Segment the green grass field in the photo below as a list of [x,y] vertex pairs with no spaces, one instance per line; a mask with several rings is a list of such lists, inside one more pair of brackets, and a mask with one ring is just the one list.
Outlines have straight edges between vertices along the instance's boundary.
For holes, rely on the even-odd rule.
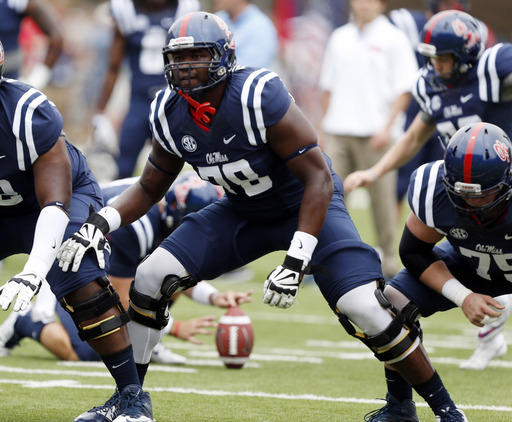
[[[242,306],[253,322],[255,343],[250,360],[242,370],[227,370],[218,359],[213,336],[200,336],[205,344],[198,346],[166,336],[164,342],[176,352],[187,356],[188,362],[185,366],[151,365],[144,387],[151,393],[156,421],[283,422],[343,422],[362,421],[364,414],[382,405],[386,390],[382,366],[362,344],[345,333],[314,284],[305,283],[299,294],[298,303],[286,310],[271,308],[261,303],[262,286],[267,273],[281,261],[283,255],[277,252],[250,265],[256,275],[252,281],[238,284],[223,282],[214,283],[220,290],[235,289],[241,290],[254,289],[254,302]],[[10,355],[0,359],[0,422],[72,421],[78,414],[106,400],[114,389],[113,380],[101,364],[59,362],[36,342],[25,339]],[[473,422],[499,422],[512,421],[512,400],[510,380],[512,373],[512,351],[483,371],[465,371],[458,368],[459,363],[470,356],[474,348],[476,328],[467,322],[459,309],[422,320],[425,344],[435,365],[456,402]],[[183,297],[173,308],[173,315],[180,320],[209,314],[220,316],[224,311],[197,304]],[[1,274],[2,283],[18,271],[25,257],[17,256],[6,260]],[[356,210],[353,215],[364,238],[372,243],[366,210]],[[421,398],[415,396],[421,421],[434,421],[434,416]],[[512,339],[512,330],[507,328],[506,337]],[[7,312],[0,312],[0,321],[6,318]]]

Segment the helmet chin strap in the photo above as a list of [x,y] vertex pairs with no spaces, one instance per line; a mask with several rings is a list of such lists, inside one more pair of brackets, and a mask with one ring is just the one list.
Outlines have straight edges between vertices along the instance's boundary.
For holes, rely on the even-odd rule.
[[[199,122],[204,124],[208,124],[211,122],[211,118],[216,114],[216,108],[212,107],[210,102],[206,102],[201,104],[197,101],[191,98],[189,94],[185,93],[184,94],[181,90],[177,93],[182,97],[188,102],[191,107],[190,108],[191,113],[194,119]],[[206,113],[208,113],[212,116],[207,116]]]

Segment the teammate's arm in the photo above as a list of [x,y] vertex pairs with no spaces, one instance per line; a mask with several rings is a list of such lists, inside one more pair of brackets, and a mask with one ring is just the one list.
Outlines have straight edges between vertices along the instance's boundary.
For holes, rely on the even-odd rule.
[[180,158],[166,151],[157,141],[153,140],[152,150],[142,174],[138,181],[126,190],[109,206],[103,208],[98,212],[93,213],[77,232],[64,242],[58,253],[59,265],[65,273],[71,268],[73,272],[78,271],[83,257],[88,250],[92,250],[96,255],[100,268],[104,268],[103,246],[106,234],[139,219],[147,213],[151,207],[163,197],[183,167],[184,163]]
[[489,306],[500,310],[505,308],[491,296],[475,293],[467,288],[452,274],[443,260],[436,256],[432,249],[437,242],[441,240],[444,236],[422,222],[415,214],[411,213],[408,217],[400,245],[400,253],[404,266],[423,283],[444,296],[461,308],[470,322],[479,327],[483,326],[482,321],[486,315],[492,318],[500,317],[500,313]]
[[[317,143],[317,137],[313,127],[296,104],[292,101],[289,109],[279,122],[267,130],[267,138],[270,146],[281,158],[285,160],[289,169],[305,185],[305,191],[302,199],[299,217],[298,230],[308,233],[313,236],[317,237],[321,230],[333,192],[333,181],[325,159],[319,147],[307,148]],[[306,148],[302,154],[301,151]]]
[[348,175],[344,181],[344,187],[346,192],[350,192],[360,186],[366,186],[370,185],[380,177],[390,171],[398,168],[410,161],[433,134],[436,128],[435,125],[427,120],[428,116],[423,116],[423,112],[420,111],[408,129],[400,138],[384,155],[378,162],[369,169],[357,171]]
[[53,264],[69,220],[69,208],[71,201],[72,184],[71,167],[64,138],[61,135],[55,145],[48,151],[37,158],[33,165],[35,192],[41,209],[36,226],[32,248],[23,270],[12,278],[0,288],[0,306],[3,310],[7,310],[14,299],[17,296],[13,311],[22,311],[28,307],[34,295],[37,294],[48,272]]
[[298,107],[292,102],[284,117],[276,124],[267,130],[267,139],[273,151],[283,159],[292,173],[303,183],[305,188],[300,207],[298,225],[283,263],[270,273],[264,284],[264,293],[263,302],[273,306],[288,308],[294,303],[304,273],[311,259],[317,243],[317,239],[324,223],[333,192],[333,182],[329,168],[321,150],[317,143],[317,139],[314,129]]
[[25,15],[32,18],[45,35],[47,35],[49,40],[46,55],[43,62],[35,65],[28,76],[25,78],[25,82],[39,89],[44,89],[51,79],[52,69],[61,53],[63,49],[64,39],[58,16],[52,4],[45,0],[30,0],[25,10]]

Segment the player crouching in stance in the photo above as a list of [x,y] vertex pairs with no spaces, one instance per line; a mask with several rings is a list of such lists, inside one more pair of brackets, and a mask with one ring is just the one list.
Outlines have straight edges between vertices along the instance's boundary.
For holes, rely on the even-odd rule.
[[374,249],[362,242],[344,204],[342,182],[317,144],[317,137],[310,123],[295,103],[277,74],[266,69],[236,66],[234,38],[225,23],[216,16],[205,12],[195,12],[178,19],[170,28],[164,51],[165,73],[169,86],[155,95],[150,117],[153,139],[152,150],[140,179],[111,204],[92,216],[59,250],[59,259],[63,270],[78,269],[82,258],[88,249],[96,250],[106,234],[139,218],[163,196],[186,162],[190,164],[200,177],[224,188],[225,196],[194,214],[185,217],[179,227],[138,267],[130,294],[130,321],[128,325],[141,382],[148,367],[152,350],[160,339],[167,320],[166,307],[170,296],[204,279],[210,280],[274,251],[288,250],[284,263],[271,272],[264,284],[263,303],[287,309],[294,303],[303,274],[313,271],[315,280],[330,306],[339,316],[343,324],[353,332],[349,319],[366,334],[358,334],[382,361],[388,362],[408,378],[443,421],[463,419],[425,355],[412,316],[393,312],[379,302],[374,294],[376,283],[382,276],[378,255]]
[[[4,50],[0,41],[0,158],[0,182],[2,193],[0,197],[0,232],[5,240],[0,243],[0,260],[18,253],[29,253],[24,269],[0,287],[0,306],[5,312],[13,302],[13,311],[24,313],[46,278],[55,295],[72,317],[82,340],[87,342],[100,357],[116,382],[117,389],[106,412],[95,412],[94,418],[79,416],[76,421],[130,421],[149,422],[153,421],[150,395],[142,390],[136,368],[126,324],[129,318],[107,277],[105,269],[99,267],[93,257],[84,257],[80,271],[67,274],[61,271],[55,259],[61,242],[79,228],[89,215],[89,209],[100,210],[103,205],[100,188],[80,151],[66,140],[63,130],[63,118],[55,106],[43,93],[28,85],[15,80],[2,77]],[[108,255],[107,245],[104,240],[97,247],[97,257],[103,264]]]
[[[398,310],[406,303],[414,303],[423,317],[459,306],[471,323],[479,327],[494,323],[500,316],[504,307],[495,297],[512,293],[510,267],[507,263],[512,253],[512,247],[509,238],[512,233],[512,214],[509,209],[512,194],[511,165],[511,143],[506,133],[497,126],[487,123],[476,123],[460,128],[449,141],[443,160],[432,162],[419,167],[411,178],[408,194],[411,211],[406,222],[400,246],[400,254],[406,269],[393,278],[385,289],[386,295]],[[388,414],[395,414],[397,410],[411,404],[412,389],[399,374],[386,367],[386,378],[388,385],[388,403],[382,412]],[[411,420],[373,417],[368,421],[395,420]],[[447,241],[435,246],[444,237]]]

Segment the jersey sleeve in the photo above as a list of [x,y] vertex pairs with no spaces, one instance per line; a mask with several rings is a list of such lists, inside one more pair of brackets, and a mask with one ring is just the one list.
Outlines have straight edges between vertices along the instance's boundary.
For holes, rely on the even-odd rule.
[[250,143],[255,145],[261,142],[266,142],[266,129],[280,121],[288,109],[292,100],[292,98],[284,84],[277,74],[264,68],[253,71],[243,85],[241,98],[243,117],[243,123]]
[[177,95],[167,87],[157,92],[151,104],[149,119],[150,128],[153,138],[167,151],[172,154],[182,157],[181,153],[177,149],[173,138],[171,134],[170,124],[166,112],[168,108],[172,107]]
[[433,112],[431,108],[431,99],[427,93],[427,84],[426,80],[429,76],[428,77],[429,70],[425,67],[421,67],[416,76],[416,80],[412,87],[412,94],[415,100],[418,104],[421,110],[428,115],[432,116]]
[[12,129],[14,134],[19,141],[17,145],[18,163],[25,163],[26,167],[34,163],[37,158],[47,152],[54,146],[62,132],[63,126],[63,120],[62,116],[55,105],[43,94],[32,88],[18,101],[13,121]]
[[440,194],[444,196],[444,188],[442,182],[442,175],[441,171],[443,163],[442,160],[431,162],[421,166],[416,169],[411,176],[408,192],[408,199],[411,210],[419,219],[429,227],[436,228],[439,201],[437,199]]
[[479,60],[477,70],[479,85],[479,95],[482,101],[496,103],[501,102],[501,93],[503,80],[512,73],[512,44],[506,44],[500,43],[490,48],[486,49]]

